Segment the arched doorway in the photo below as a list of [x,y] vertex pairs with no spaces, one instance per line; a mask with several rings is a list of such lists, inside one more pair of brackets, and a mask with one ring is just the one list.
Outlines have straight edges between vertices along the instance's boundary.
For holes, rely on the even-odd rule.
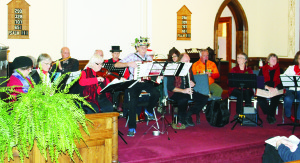
[[[218,32],[219,22],[223,20],[220,18],[223,11],[226,6],[229,8],[233,16],[236,26],[236,49],[236,54],[243,52],[247,53],[248,55],[248,24],[246,16],[244,11],[241,5],[238,1],[239,0],[225,0],[221,5],[216,15],[214,26],[214,49],[216,54],[218,54]],[[228,49],[227,52],[230,52],[230,54],[226,54],[226,55],[230,55],[230,59],[228,60],[229,64],[229,69],[231,69],[231,62],[236,62],[231,59],[231,51],[234,50],[229,46],[226,47],[231,49]]]

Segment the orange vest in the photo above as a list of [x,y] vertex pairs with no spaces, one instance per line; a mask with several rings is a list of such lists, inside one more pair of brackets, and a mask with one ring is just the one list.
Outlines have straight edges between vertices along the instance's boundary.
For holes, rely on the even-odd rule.
[[[192,65],[192,71],[194,75],[200,74],[204,74],[205,72],[205,64],[201,62],[200,58],[199,60]],[[215,73],[219,74],[219,72],[215,63],[209,60],[207,60],[207,71],[211,72],[213,74],[217,74]],[[214,84],[214,77],[213,79],[210,75],[209,80],[209,84],[210,86],[213,82]]]

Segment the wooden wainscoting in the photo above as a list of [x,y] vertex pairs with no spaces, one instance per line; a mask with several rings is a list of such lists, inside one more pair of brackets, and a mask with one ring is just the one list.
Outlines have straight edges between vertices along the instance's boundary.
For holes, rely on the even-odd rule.
[[[82,158],[82,160],[79,159],[76,154],[73,154],[74,160],[75,162],[94,163],[107,163],[118,162],[118,119],[119,113],[114,112],[112,113],[105,113],[87,114],[85,117],[93,122],[92,126],[88,125],[88,129],[90,133],[89,137],[85,132],[81,130],[82,135],[85,142],[81,141],[80,143],[76,143]],[[51,160],[49,156],[47,162],[44,157],[40,152],[37,146],[37,143],[34,143],[34,147],[29,154],[29,158],[24,158],[24,163],[50,163]],[[21,163],[18,152],[15,148],[13,151],[14,160],[8,161],[7,157],[4,161],[4,163]],[[69,156],[65,154],[59,155],[58,161],[61,163],[69,163],[73,162]]]

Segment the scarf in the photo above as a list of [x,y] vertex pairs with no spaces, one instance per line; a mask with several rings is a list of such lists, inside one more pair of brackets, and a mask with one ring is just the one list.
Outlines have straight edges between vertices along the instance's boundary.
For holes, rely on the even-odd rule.
[[[92,84],[94,85],[89,85],[84,87],[83,92],[83,96],[85,97],[87,96],[86,100],[89,102],[96,104],[98,107],[100,112],[100,107],[98,102],[97,99],[97,86],[98,88],[97,84]],[[87,67],[85,71],[86,73],[86,78],[94,78],[95,76],[93,74],[93,70],[91,68]]]
[[295,65],[294,68],[295,75],[300,75],[300,70],[298,65]]
[[275,73],[273,79],[274,85],[274,89],[279,83],[280,85],[280,68],[278,63],[272,67],[271,68],[268,64],[264,66],[263,65],[262,71],[264,78],[264,82],[266,82],[270,81],[270,76],[269,72],[273,70],[275,70]]
[[15,70],[14,71],[12,75],[19,79],[21,81],[22,85],[23,85],[22,90],[24,93],[28,93],[28,91],[30,87],[31,84],[29,83],[30,77],[29,76],[25,77],[27,78],[27,80],[19,73]]

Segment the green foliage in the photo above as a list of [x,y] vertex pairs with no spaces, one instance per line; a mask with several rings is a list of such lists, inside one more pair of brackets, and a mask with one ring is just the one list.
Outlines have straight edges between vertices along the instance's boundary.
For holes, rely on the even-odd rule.
[[[89,103],[82,97],[76,94],[67,94],[68,91],[71,85],[76,82],[79,78],[68,85],[61,91],[59,87],[59,83],[64,76],[62,76],[50,85],[50,84],[44,81],[37,84],[33,83],[34,87],[29,89],[28,93],[24,94],[19,94],[17,97],[18,101],[8,102],[4,102],[4,100],[10,100],[14,98],[10,96],[6,99],[0,101],[0,128],[0,163],[7,157],[13,159],[12,150],[13,147],[17,147],[20,155],[20,158],[23,162],[24,156],[28,157],[28,153],[32,148],[35,140],[40,151],[47,160],[47,150],[52,161],[57,161],[58,156],[63,153],[68,153],[72,160],[74,151],[81,159],[81,157],[74,141],[79,141],[83,138],[79,129],[81,125],[83,129],[89,135],[86,124],[87,120],[85,117],[85,113],[81,107],[81,103],[90,107]],[[0,92],[14,92],[13,88],[3,87],[5,88],[0,88]]]

